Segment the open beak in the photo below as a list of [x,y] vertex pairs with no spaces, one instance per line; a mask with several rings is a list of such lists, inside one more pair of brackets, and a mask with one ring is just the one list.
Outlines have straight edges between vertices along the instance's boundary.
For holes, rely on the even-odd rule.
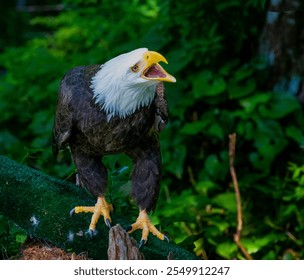
[[176,82],[176,80],[173,76],[169,74],[162,68],[158,62],[165,62],[167,65],[168,63],[165,57],[158,53],[154,51],[148,51],[143,54],[144,67],[144,69],[141,75],[142,78],[149,80],[163,81],[170,82]]

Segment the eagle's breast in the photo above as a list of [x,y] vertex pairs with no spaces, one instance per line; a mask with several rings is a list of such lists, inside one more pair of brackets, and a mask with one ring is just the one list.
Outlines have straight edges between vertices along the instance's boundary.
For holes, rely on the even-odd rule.
[[91,121],[92,125],[87,126],[85,130],[82,130],[85,137],[92,149],[103,154],[108,154],[122,152],[136,146],[149,131],[153,127],[154,121],[154,111],[152,107],[141,108],[127,117],[122,119],[118,117],[115,117],[110,120],[105,122],[105,112],[100,112],[101,118],[96,119],[96,121]]

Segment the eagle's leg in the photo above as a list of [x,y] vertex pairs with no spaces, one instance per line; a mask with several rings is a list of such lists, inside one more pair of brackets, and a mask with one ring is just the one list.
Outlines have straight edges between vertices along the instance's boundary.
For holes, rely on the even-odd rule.
[[80,185],[86,187],[90,193],[96,197],[97,199],[95,206],[75,206],[70,213],[71,215],[75,213],[93,213],[89,227],[89,234],[92,236],[97,233],[96,229],[96,225],[101,215],[104,219],[105,223],[110,229],[112,221],[109,213],[113,211],[112,205],[107,202],[104,196],[106,190],[107,182],[107,172],[106,168],[102,162],[100,158],[95,158],[89,157],[85,154],[78,151],[73,151],[73,153],[75,164],[79,173]]
[[169,243],[169,238],[158,230],[151,222],[147,213],[146,210],[140,210],[140,212],[136,222],[131,225],[128,232],[129,234],[133,232],[138,229],[142,229],[142,237],[139,246],[140,247],[143,245],[145,245],[148,239],[148,236],[150,232],[157,237],[162,240],[167,240]]
[[158,138],[156,134],[151,134],[144,138],[140,145],[139,145],[127,154],[133,159],[132,188],[132,194],[140,210],[139,215],[135,223],[131,225],[127,232],[131,233],[138,229],[142,229],[142,237],[140,243],[140,247],[146,243],[150,232],[155,235],[160,239],[169,241],[168,237],[158,231],[154,225],[151,222],[148,215],[149,212],[155,209],[160,187],[161,175],[161,157]]

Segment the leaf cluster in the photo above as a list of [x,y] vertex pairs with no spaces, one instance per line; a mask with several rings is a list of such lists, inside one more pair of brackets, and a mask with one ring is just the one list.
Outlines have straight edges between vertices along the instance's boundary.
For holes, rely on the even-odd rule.
[[21,229],[8,220],[2,215],[0,215],[0,259],[8,259],[13,258],[17,255],[19,254],[20,246],[25,242],[27,238],[27,234]]

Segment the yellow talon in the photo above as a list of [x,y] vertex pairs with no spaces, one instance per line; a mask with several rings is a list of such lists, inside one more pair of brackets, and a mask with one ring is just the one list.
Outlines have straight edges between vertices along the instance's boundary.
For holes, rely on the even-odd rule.
[[94,210],[94,207],[92,206],[87,206],[89,207],[85,206],[76,206],[75,209],[75,213],[77,214],[82,212],[86,213],[95,211]]
[[113,206],[110,204],[108,204],[104,197],[98,197],[97,202],[94,206],[77,206],[75,207],[73,212],[77,214],[82,212],[87,213],[93,213],[90,225],[88,230],[95,231],[96,225],[101,215],[104,217],[104,220],[108,227],[110,227],[112,221],[109,213],[113,211]]
[[147,213],[146,210],[141,210],[137,219],[136,222],[131,225],[132,229],[128,231],[129,234],[133,232],[138,229],[141,229],[142,231],[142,240],[146,241],[148,240],[148,236],[150,232],[161,240],[165,240],[165,238],[168,242],[168,237],[163,234],[159,231],[157,229],[151,222]]

